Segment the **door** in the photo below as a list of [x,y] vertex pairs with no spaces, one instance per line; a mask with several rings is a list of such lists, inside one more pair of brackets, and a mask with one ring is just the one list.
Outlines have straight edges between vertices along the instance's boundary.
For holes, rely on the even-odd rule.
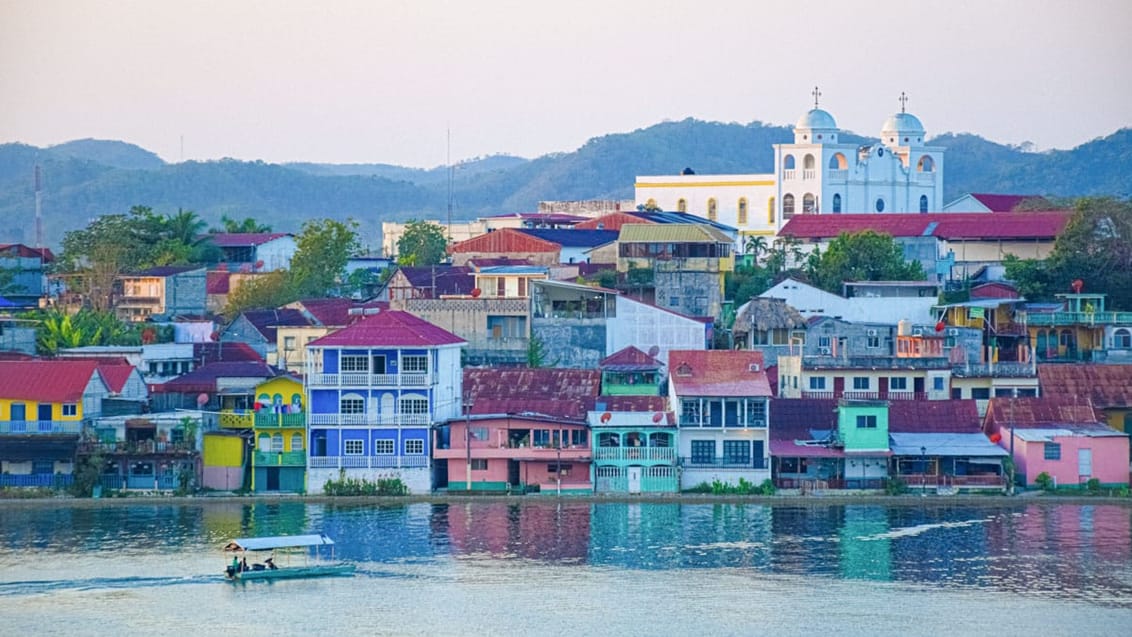
[[844,391],[845,385],[845,378],[842,376],[837,376],[834,378],[833,389],[833,397],[838,399],[842,397]]
[[266,490],[274,492],[280,490],[280,467],[268,467],[266,470]]
[[26,420],[26,405],[23,403],[12,403],[10,409],[10,420],[15,421],[22,421]]
[[1092,449],[1078,449],[1078,473],[1081,478],[1084,479],[1092,477]]
[[628,492],[631,494],[639,494],[641,491],[641,477],[642,467],[638,466],[630,466],[628,469]]
[[42,403],[38,405],[37,414],[37,420],[45,422],[48,422],[52,420],[52,404],[44,404]]
[[374,355],[372,358],[372,374],[386,374],[386,356],[382,355]]
[[518,487],[520,483],[520,461],[512,459],[508,461],[508,484],[512,487]]

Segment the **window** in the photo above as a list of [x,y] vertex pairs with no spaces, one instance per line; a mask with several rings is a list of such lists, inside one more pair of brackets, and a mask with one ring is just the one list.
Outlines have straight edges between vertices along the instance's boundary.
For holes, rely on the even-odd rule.
[[368,372],[367,356],[361,355],[342,355],[340,363],[340,371],[344,373],[351,372]]
[[428,400],[425,398],[411,397],[403,397],[400,401],[400,413],[404,415],[428,415]]
[[1113,347],[1116,349],[1132,349],[1132,332],[1129,330],[1124,328],[1120,328],[1113,331]]
[[550,430],[542,429],[532,430],[532,443],[534,447],[546,447],[550,446]]
[[395,451],[395,445],[394,440],[388,439],[380,439],[375,441],[375,447],[374,451],[375,455],[393,455]]
[[298,433],[293,433],[291,439],[291,452],[299,452],[304,450],[304,438],[302,434]]
[[710,198],[707,203],[707,216],[709,220],[713,221],[717,221],[717,202],[715,198]]
[[258,436],[256,445],[256,449],[262,452],[267,452],[271,450],[271,438],[268,434],[264,433]]
[[880,348],[880,336],[867,336],[867,348]]
[[738,225],[747,225],[748,221],[747,219],[748,215],[748,203],[746,198],[740,198],[738,204],[737,221]]
[[768,202],[767,219],[769,224],[775,224],[775,206],[776,202],[774,197],[769,197]]
[[816,199],[814,195],[810,193],[806,193],[803,198],[803,213],[808,214],[816,212]]
[[402,356],[402,373],[426,373],[428,370],[428,357],[425,355]]
[[471,469],[474,471],[486,471],[488,468],[488,459],[471,459]]
[[824,390],[826,387],[826,378],[824,377],[811,376],[809,379],[810,390]]
[[906,377],[890,377],[890,383],[889,388],[892,390],[902,391],[907,390],[908,386]]
[[815,167],[815,157],[811,154],[805,154],[803,162],[803,166],[805,170],[813,170]]
[[681,407],[682,409],[680,422],[682,426],[695,425],[700,424],[701,418],[701,410],[699,401],[695,399],[687,399],[681,401]]
[[62,405],[62,416],[66,417],[71,416],[77,416],[77,403],[66,403]]
[[856,428],[868,428],[872,429],[877,428],[877,415],[858,415],[856,418]]
[[283,435],[280,433],[274,433],[271,438],[271,444],[270,451],[276,453],[282,453],[284,450],[284,444]]
[[715,440],[693,440],[691,443],[691,464],[712,464],[715,460]]
[[285,336],[284,339],[284,351],[295,351],[296,340],[294,336]]
[[783,196],[782,206],[783,208],[783,217],[788,218],[793,216],[795,207],[795,197],[791,194],[787,194]]
[[819,336],[818,342],[819,348],[825,348],[827,349],[831,347],[831,336]]
[[853,377],[853,390],[868,390],[870,387],[870,379],[867,377]]
[[352,439],[344,441],[344,449],[345,455],[364,455],[364,440],[356,439]]
[[933,391],[942,391],[945,389],[944,384],[944,378],[938,376],[933,378]]
[[1061,444],[1048,442],[1044,444],[1044,459],[1049,460],[1061,460]]
[[423,455],[424,451],[424,443],[423,439],[408,439],[404,440],[405,452],[406,455]]
[[485,427],[471,427],[469,430],[469,436],[473,439],[481,441],[485,441],[488,440],[488,429]]
[[339,412],[343,414],[360,414],[364,413],[364,398],[355,394],[347,394],[341,398]]
[[919,202],[919,213],[928,213],[928,199],[926,195],[921,195]]
[[723,443],[723,459],[725,464],[742,465],[749,465],[751,461],[751,451],[750,442],[746,440],[725,440]]
[[971,388],[971,398],[978,400],[986,400],[990,398],[990,389],[985,387],[981,388]]
[[677,211],[683,213],[687,212],[687,200],[682,198],[677,200]]
[[877,213],[883,212],[885,208],[885,203],[883,198],[878,198],[875,204],[875,208]]
[[795,170],[795,159],[793,155],[786,154],[783,158],[783,168],[786,170]]
[[833,213],[842,213],[842,199],[840,194],[836,193],[833,197]]
[[572,464],[568,464],[548,463],[548,473],[552,474],[559,473],[564,476],[568,476],[570,473],[572,468]]
[[669,303],[670,307],[678,307],[679,305],[679,297],[677,296],[670,296]]
[[764,399],[752,398],[747,398],[745,402],[746,424],[756,426],[765,426],[766,422],[766,402]]
[[575,447],[588,445],[588,436],[586,430],[572,430],[570,433],[570,445]]

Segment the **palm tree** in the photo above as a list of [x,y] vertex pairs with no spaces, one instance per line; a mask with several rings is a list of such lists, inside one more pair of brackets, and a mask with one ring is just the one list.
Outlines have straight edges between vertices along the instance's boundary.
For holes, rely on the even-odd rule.
[[174,215],[166,215],[164,233],[166,238],[178,241],[188,246],[194,246],[203,240],[203,234],[207,225],[193,210],[180,210]]
[[743,249],[744,253],[753,255],[755,266],[759,263],[760,259],[763,254],[767,253],[769,248],[766,237],[755,235],[749,235],[744,238]]
[[254,218],[248,217],[238,222],[225,214],[220,217],[222,228],[215,228],[210,232],[237,233],[268,233],[272,231],[272,227],[268,225],[258,223]]

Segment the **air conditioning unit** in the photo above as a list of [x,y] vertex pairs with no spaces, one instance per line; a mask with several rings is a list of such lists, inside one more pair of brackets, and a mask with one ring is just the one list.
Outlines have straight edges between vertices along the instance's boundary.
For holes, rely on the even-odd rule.
[[949,328],[947,332],[948,336],[958,336],[960,331],[956,328]]
[[766,425],[765,420],[761,419],[754,419],[750,421],[749,426],[754,427],[765,427]]
[[749,371],[752,372],[759,372],[760,370],[760,365],[756,363],[753,363],[749,365]]
[[867,336],[871,336],[870,337],[879,335],[878,334],[878,330],[876,329],[868,329],[866,333],[867,333]]
[[912,334],[916,336],[922,336],[924,331],[922,327],[914,327],[912,330]]
[[819,347],[818,350],[819,354],[824,355],[830,355],[832,350],[828,347]]

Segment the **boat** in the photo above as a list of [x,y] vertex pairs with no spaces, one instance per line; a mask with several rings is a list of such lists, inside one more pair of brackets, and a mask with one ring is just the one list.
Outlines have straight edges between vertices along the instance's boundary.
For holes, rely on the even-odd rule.
[[[224,547],[224,553],[232,555],[230,564],[224,569],[225,577],[230,581],[269,580],[353,575],[356,565],[347,562],[333,561],[333,540],[323,534],[312,534],[251,538],[237,538],[229,541]],[[320,547],[331,546],[329,558],[322,558]],[[308,549],[315,546],[315,551],[305,550],[302,558],[297,555],[296,549]],[[277,563],[277,554],[282,557],[284,563]],[[254,559],[249,563],[249,553]],[[255,559],[267,555],[263,560]]]

